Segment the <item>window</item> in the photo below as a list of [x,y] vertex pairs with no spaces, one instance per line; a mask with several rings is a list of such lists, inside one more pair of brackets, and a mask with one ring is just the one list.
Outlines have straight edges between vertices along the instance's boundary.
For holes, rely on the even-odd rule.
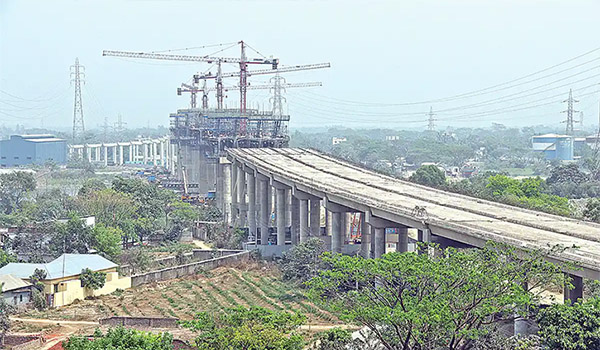
[[6,159],[6,156],[2,156],[1,158],[0,156],[0,159]]
[[31,160],[33,158],[31,157],[27,157],[28,160]]
[[14,157],[15,161],[16,160],[20,158],[17,156]]
[[24,295],[20,294],[19,299],[20,299],[19,302],[22,303],[23,301],[23,296]]
[[54,284],[54,293],[58,293],[59,291],[59,284]]

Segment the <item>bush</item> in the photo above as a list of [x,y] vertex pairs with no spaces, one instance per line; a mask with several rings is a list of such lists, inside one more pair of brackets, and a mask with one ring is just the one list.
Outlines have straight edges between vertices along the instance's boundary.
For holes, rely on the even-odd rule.
[[413,182],[427,186],[434,187],[443,187],[446,183],[445,172],[434,165],[426,165],[419,168],[414,174],[410,176],[409,180]]
[[284,280],[292,280],[302,283],[307,281],[316,276],[323,265],[321,256],[325,251],[324,243],[321,239],[314,237],[310,237],[307,241],[300,243],[284,253],[280,262],[280,268],[282,272]]
[[539,334],[544,345],[550,350],[577,350],[600,349],[600,299],[593,299],[586,302],[577,302],[572,305],[564,304],[555,304],[539,312],[537,319],[540,329]]

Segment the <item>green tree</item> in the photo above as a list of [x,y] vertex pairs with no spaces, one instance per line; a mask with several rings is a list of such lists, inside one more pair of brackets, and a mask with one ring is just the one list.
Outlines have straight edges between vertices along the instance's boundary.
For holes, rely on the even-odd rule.
[[315,237],[312,237],[305,241],[296,245],[284,253],[280,262],[280,268],[282,272],[282,276],[284,280],[292,280],[300,282],[304,282],[316,276],[319,270],[324,266],[320,256],[325,252],[324,242],[320,239]]
[[52,235],[50,241],[50,248],[54,255],[59,256],[65,253],[75,253],[84,254],[88,252],[92,242],[92,229],[88,226],[78,216],[73,214],[66,223],[59,222],[55,222],[53,226],[54,233]]
[[103,350],[107,349],[116,350],[128,350],[132,349],[141,350],[173,350],[173,336],[169,333],[163,333],[155,334],[143,332],[135,330],[120,327],[110,329],[104,334],[98,330],[94,333],[94,337],[90,339],[86,336],[73,336],[63,343],[64,350]]
[[9,214],[21,208],[22,202],[25,200],[26,196],[36,188],[36,180],[34,174],[30,172],[18,171],[0,175],[0,205],[4,213]]
[[296,332],[298,327],[305,322],[305,317],[299,314],[294,314],[282,311],[272,311],[259,307],[244,308],[239,307],[215,314],[211,314],[204,312],[199,313],[193,321],[182,321],[182,326],[198,333],[194,341],[195,347],[199,350],[228,350],[232,349],[261,350],[267,349],[274,350],[302,350],[304,343],[302,336]]
[[352,335],[350,331],[339,328],[335,328],[316,334],[315,345],[311,349],[318,350],[347,350],[352,342]]
[[127,225],[127,221],[131,220],[137,217],[137,208],[135,202],[129,194],[118,192],[112,189],[102,189],[102,190],[87,192],[86,196],[78,196],[78,202],[83,211],[96,217],[96,222],[107,226],[118,227],[124,230],[125,225]]
[[79,190],[77,195],[81,197],[85,197],[86,196],[102,190],[106,189],[107,187],[103,181],[95,178],[91,178],[93,179],[87,179]]
[[[13,307],[7,303],[4,299],[0,297],[0,347],[3,343],[6,332],[10,329],[10,322],[9,315],[14,312]],[[0,296],[2,293],[2,289],[3,285],[0,284]]]
[[446,183],[445,174],[443,170],[434,165],[426,165],[419,168],[414,174],[410,176],[409,180],[413,182],[427,186],[434,187],[443,187]]
[[[430,257],[426,254],[408,253],[391,253],[375,259],[326,254],[324,260],[330,267],[308,282],[312,299],[325,304],[345,321],[365,327],[376,336],[384,348],[390,350],[437,349],[460,350],[472,348],[474,341],[488,333],[501,316],[505,319],[511,319],[516,313],[523,314],[540,299],[536,291],[537,286],[564,284],[561,268],[545,261],[541,252],[529,252],[523,256],[508,246],[490,243],[481,249],[459,250],[448,248],[442,256]],[[524,289],[525,282],[529,282],[528,289]]]
[[94,290],[101,289],[105,285],[106,279],[106,274],[100,271],[96,272],[88,268],[86,268],[81,271],[80,279],[82,287],[87,288]]
[[554,304],[547,308],[540,310],[537,319],[540,330],[539,333],[543,344],[550,350],[577,350],[600,349],[600,299],[593,299],[585,302],[577,302],[572,305],[564,304]]
[[16,262],[16,258],[12,255],[6,252],[1,248],[0,249],[0,268],[12,262]]
[[592,198],[587,201],[583,213],[584,218],[592,221],[599,222],[600,222],[600,199],[596,198]]
[[122,245],[124,233],[120,228],[108,227],[102,224],[97,224],[92,230],[92,247],[106,257],[112,260],[117,259],[122,250]]

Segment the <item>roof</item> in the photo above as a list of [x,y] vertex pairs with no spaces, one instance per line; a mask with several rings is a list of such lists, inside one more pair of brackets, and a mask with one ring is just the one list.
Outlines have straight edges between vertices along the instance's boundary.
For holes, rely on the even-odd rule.
[[34,142],[50,142],[65,141],[64,139],[58,138],[54,135],[50,134],[22,134],[20,135],[11,135],[10,139],[16,138],[20,138],[27,141]]
[[99,255],[93,254],[64,254],[50,263],[44,264],[20,263],[10,263],[2,268],[0,268],[0,274],[12,274],[23,279],[28,279],[37,268],[46,271],[48,280],[79,275],[83,269],[88,268],[94,271],[106,270],[119,266]]
[[8,274],[4,275],[0,274],[0,281],[1,291],[3,292],[24,288],[32,285],[30,283],[26,282],[19,278],[14,276],[15,275]]
[[534,138],[572,138],[572,136],[568,135],[564,135],[549,133],[550,134],[538,135],[532,137]]

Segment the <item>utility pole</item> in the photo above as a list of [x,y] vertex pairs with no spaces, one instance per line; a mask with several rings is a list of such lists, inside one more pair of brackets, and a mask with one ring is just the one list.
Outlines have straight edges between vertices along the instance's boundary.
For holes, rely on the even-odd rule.
[[428,117],[428,123],[427,130],[430,131],[435,131],[435,123],[436,119],[433,118],[436,114],[433,113],[433,110],[431,106],[428,114],[426,114]]
[[569,135],[573,135],[574,131],[574,123],[573,114],[579,112],[579,111],[574,110],[574,103],[579,102],[578,100],[573,99],[572,93],[572,89],[570,89],[568,99],[564,100],[563,103],[566,102],[567,104],[567,110],[561,112],[563,113],[567,113],[567,118],[564,122],[566,123],[566,134]]
[[81,83],[85,83],[84,77],[85,75],[84,71],[85,67],[79,64],[78,58],[75,59],[75,64],[70,67],[71,73],[70,71],[71,82],[74,83],[75,90],[74,93],[74,102],[73,125],[73,142],[83,142],[83,139],[85,131],[84,122],[82,102],[81,89]]

